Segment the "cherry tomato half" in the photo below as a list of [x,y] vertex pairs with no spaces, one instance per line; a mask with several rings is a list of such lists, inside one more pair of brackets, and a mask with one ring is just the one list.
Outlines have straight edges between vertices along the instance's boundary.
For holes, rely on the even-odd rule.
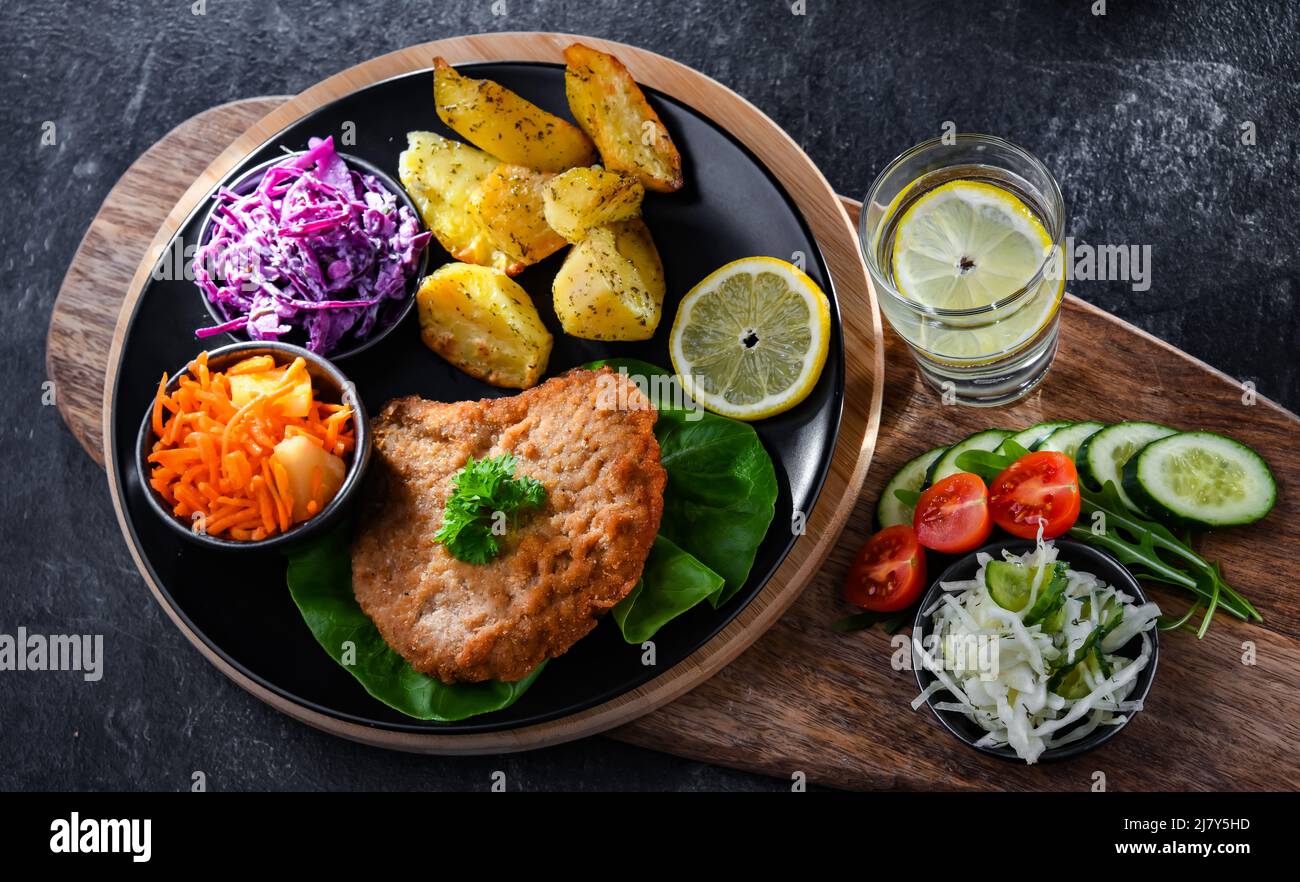
[[999,527],[1015,536],[1032,539],[1036,537],[1041,522],[1045,539],[1055,538],[1067,532],[1079,516],[1081,503],[1076,466],[1068,456],[1060,452],[1040,451],[1021,457],[999,475],[989,487],[991,517]]
[[921,494],[915,511],[913,524],[918,540],[922,546],[944,553],[964,553],[976,549],[986,541],[990,534],[993,526],[988,507],[988,493],[984,483],[978,476],[970,473],[956,473],[940,480]]
[[857,554],[846,580],[843,593],[845,600],[871,611],[890,612],[905,609],[918,599],[925,587],[926,573],[924,553],[912,528],[904,524],[887,527],[870,537]]

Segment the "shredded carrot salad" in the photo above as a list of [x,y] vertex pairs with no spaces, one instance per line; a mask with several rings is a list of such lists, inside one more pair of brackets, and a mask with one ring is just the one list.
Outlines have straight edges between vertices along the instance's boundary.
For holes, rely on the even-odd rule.
[[337,493],[345,467],[342,459],[355,448],[351,407],[323,402],[316,398],[305,360],[300,357],[286,367],[276,365],[272,356],[251,356],[223,372],[209,371],[206,351],[193,360],[173,393],[167,395],[168,375],[162,375],[153,405],[151,425],[157,439],[147,460],[151,465],[150,485],[166,500],[177,517],[191,523],[194,531],[245,542],[265,539],[317,514]]

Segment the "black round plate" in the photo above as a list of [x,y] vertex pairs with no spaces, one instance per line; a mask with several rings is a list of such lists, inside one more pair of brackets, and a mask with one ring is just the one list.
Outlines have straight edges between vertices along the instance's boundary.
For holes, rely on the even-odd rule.
[[[564,256],[559,253],[518,275],[555,338],[549,376],[602,357],[631,356],[670,368],[667,340],[680,298],[702,277],[729,261],[758,254],[803,261],[806,271],[832,299],[832,332],[828,362],[814,392],[795,409],[754,425],[776,466],[779,488],[775,516],[745,587],[719,611],[705,603],[666,626],[655,638],[657,666],[643,666],[641,647],[625,644],[613,622],[604,622],[549,668],[513,707],[457,723],[420,722],[397,712],[374,699],[316,643],[287,592],[284,559],[276,553],[225,556],[181,542],[149,509],[131,454],[136,430],[161,375],[203,349],[192,332],[210,321],[196,285],[175,273],[156,272],[142,293],[125,338],[113,399],[114,467],[130,531],[152,578],[190,628],[220,657],[259,684],[295,703],[337,718],[397,731],[468,733],[513,728],[570,715],[620,695],[669,670],[714,636],[760,591],[795,542],[790,527],[793,511],[810,513],[827,474],[838,430],[844,391],[843,345],[831,278],[809,228],[776,178],[741,144],[702,115],[666,95],[645,90],[682,154],[686,187],[674,194],[648,194],[643,211],[662,257],[668,290],[661,323],[653,340],[635,343],[601,343],[564,336],[552,309],[551,282]],[[272,137],[227,176],[227,180],[286,149],[304,149],[308,137],[334,135],[341,150],[361,157],[394,174],[409,130],[431,130],[453,138],[434,113],[431,74],[425,70],[375,84],[324,107]],[[442,402],[507,395],[458,371],[423,345],[412,314],[379,345],[342,363],[371,414],[393,397],[414,394]],[[461,69],[497,81],[549,111],[568,117],[561,64],[481,63]],[[176,234],[181,247],[194,244],[207,203],[195,208]],[[433,242],[429,270],[451,259]],[[180,252],[174,240],[166,254]],[[355,132],[355,144],[341,138]]]

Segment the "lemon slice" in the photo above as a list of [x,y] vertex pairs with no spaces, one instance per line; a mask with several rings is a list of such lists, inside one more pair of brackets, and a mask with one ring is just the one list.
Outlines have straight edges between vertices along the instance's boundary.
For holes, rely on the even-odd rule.
[[915,342],[928,353],[942,360],[950,360],[956,363],[990,361],[1014,351],[1036,337],[1043,327],[1050,322],[1060,306],[1063,293],[1064,278],[1057,281],[1046,279],[1018,310],[1008,316],[985,325],[974,327],[941,327],[922,322]]
[[981,182],[956,180],[932,189],[911,205],[898,222],[893,247],[893,282],[906,297],[935,309],[960,310],[987,306],[1018,291],[1029,283],[1052,248],[1052,240],[1037,217],[1020,199],[1005,189]]
[[670,357],[686,392],[704,407],[716,413],[742,420],[755,420],[783,412],[805,399],[815,386],[827,357],[830,334],[830,304],[816,283],[791,263],[768,257],[751,257],[728,263],[699,282],[681,301],[670,336]]

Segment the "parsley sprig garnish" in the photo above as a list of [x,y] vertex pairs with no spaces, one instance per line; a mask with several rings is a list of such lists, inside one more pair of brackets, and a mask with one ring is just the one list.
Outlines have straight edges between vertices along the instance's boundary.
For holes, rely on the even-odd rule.
[[443,522],[434,537],[456,558],[467,563],[484,564],[493,560],[499,552],[499,544],[493,528],[498,512],[515,517],[520,509],[544,507],[547,492],[540,481],[527,477],[514,477],[517,459],[512,453],[476,460],[471,456],[466,464],[451,480],[453,490],[445,507]]

